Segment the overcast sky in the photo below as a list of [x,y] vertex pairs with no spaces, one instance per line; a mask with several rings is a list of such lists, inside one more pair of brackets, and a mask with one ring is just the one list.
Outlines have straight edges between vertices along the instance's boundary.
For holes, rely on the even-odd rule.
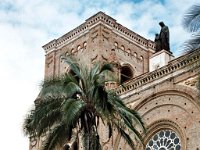
[[190,36],[182,28],[181,23],[184,13],[189,7],[197,2],[197,0],[113,0],[0,0],[0,71],[0,85],[1,89],[0,94],[0,117],[1,121],[0,126],[0,140],[2,150],[12,149],[23,150],[28,150],[28,138],[23,135],[21,126],[25,115],[30,108],[39,92],[39,87],[44,75],[44,65],[45,55],[44,51],[41,47],[48,42],[61,36],[84,22],[86,19],[100,11],[102,11],[114,18],[119,23],[125,26],[148,39],[154,40],[154,34],[160,31],[159,23],[162,19],[169,27],[171,35],[170,33],[171,48],[175,56],[179,56],[181,53],[181,44]]

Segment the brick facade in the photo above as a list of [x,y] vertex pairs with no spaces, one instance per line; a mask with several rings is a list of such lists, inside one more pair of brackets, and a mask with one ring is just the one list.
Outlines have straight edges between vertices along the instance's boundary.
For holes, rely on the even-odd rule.
[[[147,128],[147,133],[144,137],[145,144],[158,132],[164,130],[169,130],[175,132],[180,139],[181,147],[182,150],[196,150],[200,149],[200,103],[198,99],[198,93],[195,85],[197,81],[198,68],[193,68],[193,64],[200,59],[200,49],[194,52],[169,61],[168,64],[149,73],[149,59],[153,56],[154,50],[154,42],[146,39],[137,34],[118,23],[112,18],[101,12],[91,17],[78,27],[59,38],[54,40],[43,46],[46,53],[45,62],[45,77],[52,75],[57,75],[69,72],[68,66],[61,60],[62,56],[75,56],[79,63],[87,64],[89,68],[94,62],[105,62],[105,61],[117,63],[119,66],[116,71],[120,81],[126,82],[123,87],[117,87],[116,91],[127,105],[127,106],[137,110],[143,118]],[[115,133],[113,136],[111,141],[105,141],[106,137],[102,139],[103,149],[115,150],[120,149],[130,149],[121,138],[119,134]],[[137,149],[140,150],[145,149],[142,145],[137,144]],[[32,147],[30,143],[30,149],[37,149],[37,146]],[[131,79],[123,77],[123,75],[130,76]],[[102,125],[101,130],[106,131]]]

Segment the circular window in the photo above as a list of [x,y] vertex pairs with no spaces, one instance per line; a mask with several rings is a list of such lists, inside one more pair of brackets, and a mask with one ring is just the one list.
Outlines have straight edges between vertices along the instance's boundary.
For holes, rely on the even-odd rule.
[[160,131],[153,136],[148,142],[146,146],[146,150],[181,150],[181,146],[180,139],[174,131],[168,130],[162,130]]

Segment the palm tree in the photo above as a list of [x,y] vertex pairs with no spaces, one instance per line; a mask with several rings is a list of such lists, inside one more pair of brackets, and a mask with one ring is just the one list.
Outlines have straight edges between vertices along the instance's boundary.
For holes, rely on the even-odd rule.
[[186,51],[192,51],[196,49],[200,48],[200,4],[196,4],[196,5],[191,6],[189,10],[186,13],[183,19],[183,24],[184,28],[188,31],[192,33],[192,38],[189,40],[185,42],[184,47]]
[[126,107],[118,95],[112,90],[105,90],[104,84],[105,82],[105,72],[112,71],[112,64],[106,64],[102,65],[98,64],[94,65],[90,70],[85,67],[81,67],[70,59],[64,59],[70,66],[73,73],[57,77],[54,77],[44,80],[41,91],[38,98],[35,103],[35,108],[29,113],[25,119],[23,128],[25,134],[31,137],[41,137],[42,135],[46,135],[46,139],[42,145],[42,150],[52,150],[57,147],[68,147],[70,142],[78,149],[79,145],[78,144],[81,136],[82,143],[85,150],[100,150],[101,148],[98,126],[100,121],[109,128],[109,138],[111,138],[113,128],[115,128],[127,142],[133,150],[134,146],[134,143],[131,137],[133,135],[135,139],[142,143],[142,139],[141,135],[135,127],[139,125],[140,129],[145,132],[144,124],[137,112]]
[[[192,5],[185,15],[183,19],[183,25],[188,31],[192,33],[192,38],[185,42],[184,47],[185,51],[187,52],[191,52],[195,50],[200,48],[200,4]],[[199,90],[200,92],[200,75],[198,78],[198,82],[197,87]],[[200,64],[200,62],[198,62],[194,65],[197,66],[199,66]],[[200,96],[200,93],[199,94]]]

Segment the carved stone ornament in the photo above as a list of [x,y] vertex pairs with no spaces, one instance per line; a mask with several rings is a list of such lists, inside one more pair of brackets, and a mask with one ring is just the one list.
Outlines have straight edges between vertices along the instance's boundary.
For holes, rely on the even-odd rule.
[[192,78],[194,79],[190,79],[186,81],[185,80],[185,85],[190,86],[195,86],[197,82],[197,78]]

